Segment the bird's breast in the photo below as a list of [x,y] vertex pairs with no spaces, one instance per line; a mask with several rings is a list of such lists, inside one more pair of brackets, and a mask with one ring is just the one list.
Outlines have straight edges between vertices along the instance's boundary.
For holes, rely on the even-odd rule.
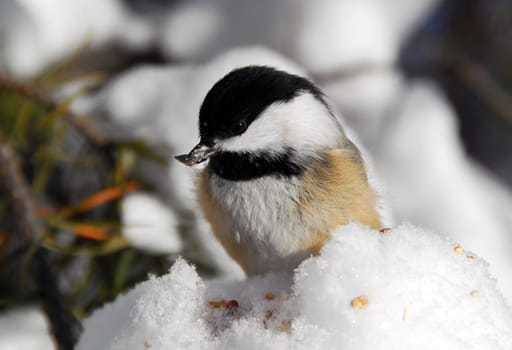
[[224,245],[230,245],[228,250],[236,250],[232,256],[240,255],[241,264],[252,273],[265,272],[271,270],[285,270],[292,269],[304,256],[298,252],[302,251],[304,242],[308,233],[304,225],[299,210],[300,187],[298,178],[294,177],[283,178],[268,176],[249,181],[232,181],[224,179],[214,174],[209,174],[208,181],[214,204],[218,206],[219,214],[224,217],[224,227],[221,232],[215,232]]
[[332,150],[298,176],[265,176],[246,181],[235,181],[223,178],[206,168],[201,178],[199,189],[199,202],[207,219],[211,224],[214,232],[231,256],[236,259],[248,274],[280,270],[291,270],[303,259],[313,253],[317,253],[329,235],[330,230],[339,225],[355,220],[374,228],[380,228],[380,218],[375,209],[376,194],[368,184],[362,163],[348,151],[340,150]]

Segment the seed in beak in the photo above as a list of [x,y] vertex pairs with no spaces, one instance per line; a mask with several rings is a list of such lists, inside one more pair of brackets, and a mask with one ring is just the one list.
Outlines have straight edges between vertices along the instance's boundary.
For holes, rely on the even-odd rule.
[[183,155],[178,155],[174,157],[175,159],[188,166],[191,166],[198,163],[198,161],[196,158],[192,157],[188,154],[181,154]]
[[175,159],[179,161],[188,166],[191,166],[205,161],[209,158],[216,153],[215,148],[206,145],[202,143],[197,144],[188,154],[184,154],[176,156],[175,155]]

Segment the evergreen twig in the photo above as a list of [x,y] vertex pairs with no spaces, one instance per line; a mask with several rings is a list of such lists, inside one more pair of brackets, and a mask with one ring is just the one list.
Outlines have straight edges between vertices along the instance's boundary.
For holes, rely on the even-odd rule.
[[37,214],[35,201],[30,188],[27,184],[21,169],[21,165],[18,157],[0,134],[0,179],[1,177],[0,188],[9,198],[13,213],[16,219],[17,231],[22,234],[20,238],[26,247],[36,247],[30,265],[30,271],[36,285],[39,298],[50,323],[50,328],[59,350],[72,350],[78,337],[79,329],[78,324],[64,304],[63,299],[58,287],[57,280],[50,265],[47,251],[40,247],[39,243],[45,233],[45,226]]
[[[47,94],[44,90],[33,84],[28,82],[21,82],[0,73],[0,88],[28,98],[50,109],[54,109],[61,108],[61,104],[57,101],[49,94]],[[98,146],[104,146],[108,144],[108,138],[101,132],[85,117],[77,115],[68,109],[65,114],[64,119],[78,130],[92,143]]]
[[512,97],[488,71],[466,58],[460,58],[452,66],[455,72],[473,91],[473,92],[497,114],[510,123],[512,122]]

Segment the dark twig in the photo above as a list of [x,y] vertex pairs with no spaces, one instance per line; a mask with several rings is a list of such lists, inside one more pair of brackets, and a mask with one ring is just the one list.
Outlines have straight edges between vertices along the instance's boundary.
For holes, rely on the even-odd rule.
[[342,80],[346,80],[362,76],[369,74],[388,71],[394,68],[392,64],[365,63],[361,63],[350,67],[344,67],[332,70],[326,73],[317,73],[313,75],[315,81],[321,85],[325,85],[330,83],[334,83]]
[[512,94],[500,85],[499,79],[493,76],[483,65],[476,62],[469,57],[461,49],[457,49],[457,42],[449,42],[446,43],[435,38],[424,41],[425,50],[434,53],[432,57],[436,67],[441,68],[441,73],[445,74],[447,73],[464,83],[466,87],[472,91],[484,104],[498,116],[512,124]]
[[17,156],[0,134],[0,176],[2,189],[7,193],[11,200],[11,206],[14,214],[17,219],[18,230],[26,237],[32,237],[37,241],[44,235],[44,228],[39,218],[36,214],[36,207],[31,194],[30,190],[27,185],[21,170],[21,166]]
[[512,97],[486,70],[468,59],[462,58],[457,58],[452,66],[455,72],[481,100],[485,102],[496,114],[504,118],[510,123],[512,123]]
[[[50,109],[54,109],[61,108],[61,104],[43,90],[31,83],[18,81],[3,74],[0,74],[0,89],[7,90],[26,97]],[[98,146],[104,146],[108,144],[108,140],[106,136],[91,124],[87,118],[77,115],[68,109],[65,114],[64,119],[72,125],[78,130],[92,143]]]
[[78,324],[65,306],[57,284],[57,280],[48,261],[47,251],[38,246],[45,232],[45,226],[36,213],[36,207],[30,187],[26,183],[19,160],[17,156],[0,134],[0,183],[1,190],[6,193],[10,201],[13,213],[16,219],[17,229],[22,234],[21,238],[27,248],[37,246],[30,265],[30,270],[36,284],[39,297],[45,312],[50,322],[50,328],[59,350],[69,350],[73,349],[79,330]]

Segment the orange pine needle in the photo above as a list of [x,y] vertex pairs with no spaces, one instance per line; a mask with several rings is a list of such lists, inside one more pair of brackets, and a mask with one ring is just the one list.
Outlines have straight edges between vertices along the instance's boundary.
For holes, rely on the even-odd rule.
[[9,240],[10,238],[10,234],[6,233],[0,233],[0,247],[4,246]]
[[88,211],[113,200],[117,199],[130,192],[136,191],[139,187],[138,183],[134,181],[129,181],[118,186],[107,188],[96,193],[82,201],[75,208],[71,207],[64,207],[59,209],[47,207],[40,207],[36,209],[36,214],[41,217],[47,217],[51,215],[56,214],[63,217],[80,212]]
[[82,237],[91,239],[96,240],[104,240],[108,238],[109,236],[108,231],[100,227],[89,224],[76,224],[71,227],[71,228],[75,234]]
[[98,192],[81,202],[78,207],[77,211],[87,211],[97,207],[101,205],[121,197],[126,193],[135,191],[139,187],[137,183],[133,181],[130,181],[115,187],[111,187]]
[[36,214],[41,217],[45,217],[50,215],[54,213],[55,211],[54,209],[47,207],[40,207],[36,209]]

